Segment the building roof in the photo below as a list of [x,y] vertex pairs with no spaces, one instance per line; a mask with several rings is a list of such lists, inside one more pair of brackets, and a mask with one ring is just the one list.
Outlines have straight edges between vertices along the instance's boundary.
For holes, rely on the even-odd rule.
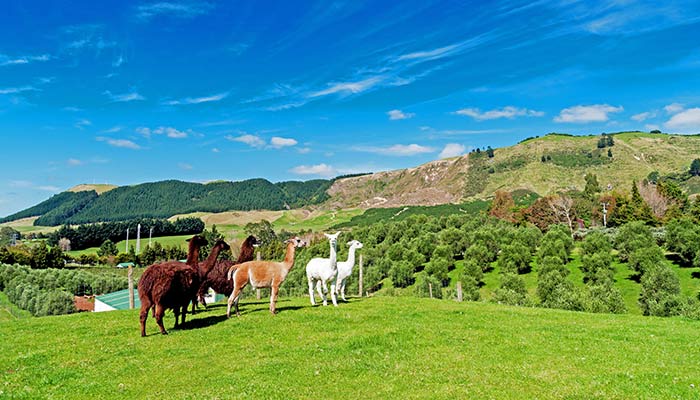
[[[100,301],[118,310],[125,310],[129,309],[129,293],[128,289],[118,291],[107,294],[96,296],[95,299]],[[134,307],[139,309],[141,305],[140,300],[135,287],[134,302]]]

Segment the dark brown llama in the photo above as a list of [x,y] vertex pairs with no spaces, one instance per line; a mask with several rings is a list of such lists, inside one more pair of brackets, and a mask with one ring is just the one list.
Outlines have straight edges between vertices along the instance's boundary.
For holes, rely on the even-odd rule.
[[[219,240],[213,247],[207,260],[200,266],[196,264],[194,266],[175,261],[166,262],[149,266],[142,276],[139,286],[139,295],[141,302],[140,320],[141,324],[141,335],[145,337],[145,324],[148,314],[148,310],[155,305],[155,318],[162,334],[166,334],[162,321],[165,310],[172,309],[175,315],[175,329],[178,325],[179,314],[182,310],[182,319],[180,324],[184,324],[186,319],[186,310],[189,302],[197,292],[200,282],[204,280],[207,274],[213,267],[221,250],[231,249],[224,241]],[[190,254],[194,253],[193,248],[206,244],[206,240],[196,235],[190,242]],[[197,259],[188,257],[188,262]]]
[[[214,267],[209,273],[199,289],[197,296],[198,300],[206,309],[206,303],[204,297],[210,287],[217,293],[222,294],[228,297],[232,293],[234,288],[233,281],[227,278],[227,273],[232,266],[253,260],[255,247],[259,245],[258,239],[251,235],[245,239],[241,246],[240,252],[236,261],[228,260],[221,260],[216,263]],[[193,301],[193,312],[195,305]]]

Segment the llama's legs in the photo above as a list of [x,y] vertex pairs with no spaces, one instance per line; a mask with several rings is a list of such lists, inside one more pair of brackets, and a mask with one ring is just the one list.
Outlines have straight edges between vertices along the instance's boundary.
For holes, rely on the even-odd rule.
[[318,280],[317,283],[316,288],[319,295],[322,299],[323,305],[327,307],[327,299],[324,293],[327,293],[327,287],[324,281],[322,280]]
[[167,333],[163,325],[163,318],[165,310],[162,305],[158,304],[155,307],[155,318],[158,325],[162,334],[166,335]]
[[309,294],[311,305],[314,306],[316,305],[314,294],[313,283],[313,278],[309,277],[307,277],[308,282]]
[[174,328],[178,328],[179,324],[180,308],[180,306],[176,306],[173,308],[173,312],[175,316],[175,321]]
[[187,310],[189,303],[187,304],[185,304],[182,308],[181,322],[181,326],[184,326],[185,323]]
[[340,282],[340,287],[339,291],[341,294],[343,301],[347,301],[345,295],[346,279],[343,279],[341,283]]
[[229,297],[227,304],[227,314],[226,312],[227,318],[230,318],[230,314],[231,308],[235,299],[237,292],[237,288],[235,288],[231,295]]
[[141,336],[145,338],[146,334],[145,327],[147,318],[149,313],[149,306],[145,304],[142,304],[140,312],[140,318]]
[[273,284],[271,288],[270,307],[270,311],[272,315],[276,314],[276,303],[278,295],[279,287],[279,285],[275,285]]
[[334,306],[338,307],[337,300],[337,294],[336,289],[336,285],[332,280],[331,285],[331,298]]

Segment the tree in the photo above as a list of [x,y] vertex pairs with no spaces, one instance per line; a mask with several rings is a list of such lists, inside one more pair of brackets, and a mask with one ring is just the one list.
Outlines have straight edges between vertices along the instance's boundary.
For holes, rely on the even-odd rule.
[[690,174],[694,176],[700,176],[700,159],[695,159],[691,162],[690,169]]
[[109,240],[105,240],[97,251],[97,255],[101,257],[111,256],[115,256],[118,254],[118,250],[116,246],[112,241],[108,239]]
[[502,273],[508,273],[521,274],[529,271],[529,264],[532,256],[529,247],[517,242],[508,245],[504,245],[498,257],[498,264]]
[[596,174],[589,173],[585,175],[585,180],[586,184],[585,185],[584,192],[587,196],[592,197],[597,193],[601,191],[597,178]]
[[8,226],[4,226],[0,228],[0,246],[7,246],[13,243],[13,239],[18,241],[21,237],[20,232]]
[[63,251],[70,251],[71,249],[71,243],[69,239],[65,238],[61,238],[58,243],[58,247]]
[[400,261],[395,263],[394,263],[389,271],[389,275],[395,287],[404,288],[410,286],[414,281],[414,274],[415,268],[405,261]]
[[500,219],[510,222],[515,222],[514,214],[513,209],[514,211],[515,204],[511,193],[506,191],[499,191],[501,190],[495,192],[495,197],[491,204],[489,215],[493,216]]
[[611,135],[607,135],[606,138],[606,146],[610,147],[614,146],[614,140],[612,136]]
[[557,217],[560,222],[565,222],[568,226],[572,234],[573,232],[573,220],[575,217],[573,214],[573,209],[574,203],[572,198],[563,194],[559,194],[558,196],[554,196],[549,198],[548,203],[553,212]]
[[528,306],[532,303],[528,297],[525,282],[523,278],[514,274],[503,274],[501,277],[501,285],[494,293],[493,301],[498,303],[519,306]]
[[619,253],[620,261],[627,261],[631,253],[636,250],[643,248],[656,243],[648,227],[641,221],[634,221],[626,224],[620,227],[615,238],[615,246]]
[[677,315],[681,314],[682,299],[680,295],[681,288],[679,278],[668,266],[662,265],[649,271],[642,277],[641,284],[641,290],[639,302],[643,315],[660,316],[668,316]]
[[493,158],[494,156],[494,150],[490,147],[492,146],[488,146],[486,150],[486,152],[489,158]]

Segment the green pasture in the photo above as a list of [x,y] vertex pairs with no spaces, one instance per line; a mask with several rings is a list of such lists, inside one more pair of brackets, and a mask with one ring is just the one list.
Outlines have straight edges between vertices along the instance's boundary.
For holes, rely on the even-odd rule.
[[[653,318],[630,315],[589,314],[546,309],[510,307],[485,303],[456,302],[404,297],[353,298],[337,307],[311,307],[306,298],[280,299],[276,316],[269,315],[267,301],[243,300],[241,318],[226,319],[224,305],[220,303],[190,318],[184,330],[171,330],[168,336],[159,335],[154,321],[149,317],[146,338],[139,337],[138,310],[25,319],[0,323],[0,380],[0,398],[16,399],[135,398],[143,399],[248,398],[282,399],[341,398],[384,399],[392,398],[461,399],[691,399],[700,397],[700,346],[697,338],[700,322],[676,318]],[[170,312],[165,320],[167,329],[172,327],[173,319]]]

